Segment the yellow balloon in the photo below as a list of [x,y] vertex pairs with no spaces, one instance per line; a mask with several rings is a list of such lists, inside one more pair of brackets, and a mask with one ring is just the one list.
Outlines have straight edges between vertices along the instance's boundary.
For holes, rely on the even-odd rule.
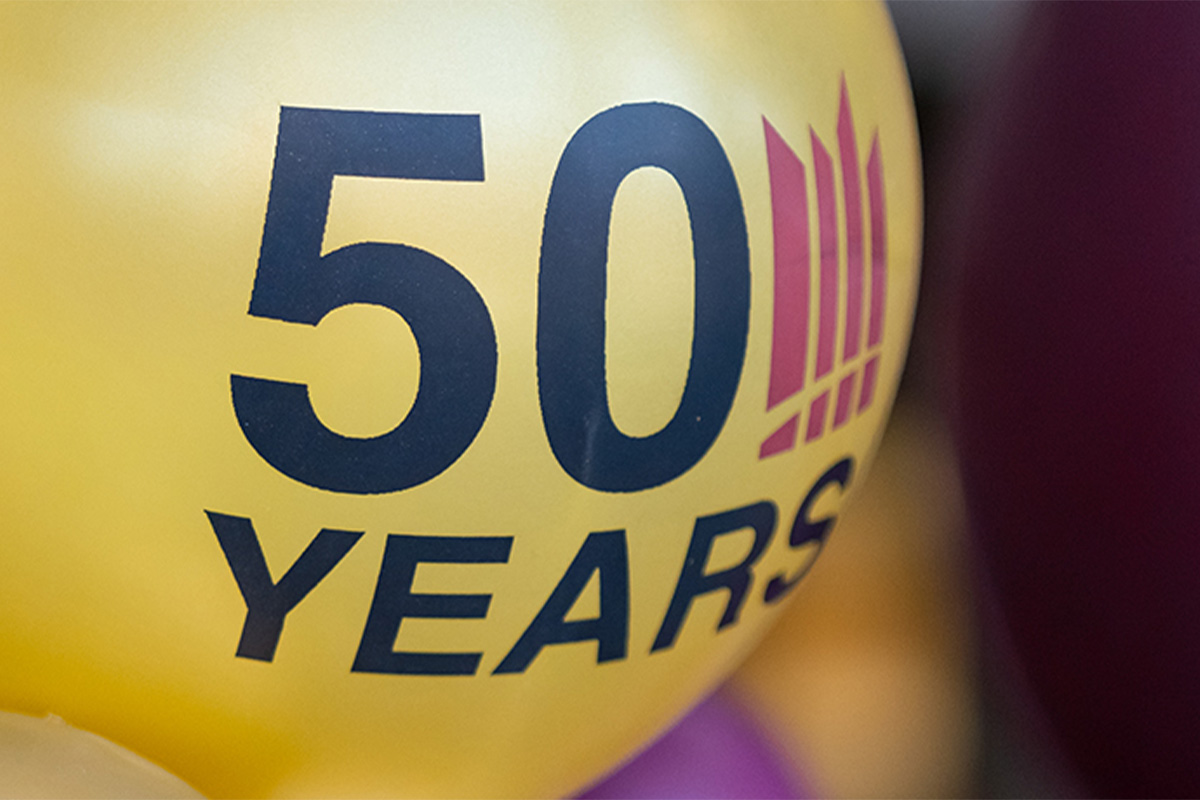
[[870,460],[900,375],[915,301],[921,204],[915,123],[905,71],[885,7],[872,4],[675,3],[185,4],[0,4],[0,442],[0,610],[0,709],[57,716],[137,751],[211,796],[548,796],[576,791],[646,742],[725,676],[772,622]]

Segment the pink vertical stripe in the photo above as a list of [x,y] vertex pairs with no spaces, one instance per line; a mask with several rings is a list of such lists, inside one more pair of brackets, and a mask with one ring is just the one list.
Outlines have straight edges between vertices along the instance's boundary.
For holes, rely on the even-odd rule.
[[843,191],[846,215],[847,251],[847,304],[843,358],[843,363],[850,361],[859,354],[862,331],[864,269],[863,221],[860,176],[856,137],[845,80],[843,75],[838,122],[839,153],[842,167]]
[[879,357],[875,356],[866,363],[863,370],[863,382],[858,407],[858,412],[860,413],[869,407],[873,400],[877,379]]
[[871,298],[868,337],[868,347],[876,347],[882,341],[887,285],[887,254],[886,213],[881,158],[877,131],[873,138],[867,166],[867,181],[870,211],[871,241]]
[[832,159],[814,131],[810,127],[817,192],[818,218],[820,249],[820,279],[818,337],[815,378],[821,378],[832,370],[834,363],[838,309],[838,249],[836,203]]
[[799,415],[794,415],[764,441],[760,447],[759,460],[790,450],[795,446],[798,430]]
[[857,373],[853,371],[839,382],[833,425],[834,429],[839,428],[847,422],[851,415],[852,402]]
[[794,152],[764,117],[763,122],[768,161],[773,221],[774,251],[774,313],[771,364],[768,392],[767,408],[771,409],[801,390],[804,385],[808,344],[810,292],[810,251],[805,168]]
[[810,414],[806,434],[805,441],[810,442],[820,438],[824,433],[828,408],[829,392],[825,391],[815,398],[810,408]]

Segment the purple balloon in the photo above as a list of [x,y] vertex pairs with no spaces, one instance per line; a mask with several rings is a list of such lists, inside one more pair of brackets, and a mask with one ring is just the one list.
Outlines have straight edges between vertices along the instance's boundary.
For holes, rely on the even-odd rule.
[[961,267],[955,410],[967,497],[992,596],[1003,612],[1008,638],[1055,739],[1093,796],[1200,796],[1200,4],[1070,4],[1035,4],[1004,90],[996,92],[960,174],[973,185],[960,204]]
[[651,798],[662,800],[719,800],[785,798],[797,800],[808,795],[780,756],[746,714],[727,697],[719,693],[697,706],[664,735],[635,758],[580,796],[582,800],[635,800]]

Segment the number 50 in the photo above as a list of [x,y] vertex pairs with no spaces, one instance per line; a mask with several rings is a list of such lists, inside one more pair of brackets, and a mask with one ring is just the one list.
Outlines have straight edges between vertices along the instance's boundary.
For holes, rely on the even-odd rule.
[[[575,133],[560,158],[546,205],[539,272],[537,342],[539,396],[546,434],[560,466],[581,484],[605,492],[633,492],[660,485],[690,470],[709,449],[723,427],[739,383],[746,345],[750,283],[746,227],[738,186],[725,152],[711,130],[693,113],[666,103],[621,104],[594,116]],[[497,340],[486,304],[467,278],[447,262],[426,251],[399,243],[358,243],[320,255],[334,176],[461,181],[484,181],[481,128],[479,116],[366,112],[284,107],[281,113],[262,244],[249,310],[251,316],[315,325],[330,311],[351,303],[374,303],[400,314],[411,328],[420,353],[421,369],[417,397],[406,418],[393,430],[371,438],[345,437],[328,429],[313,412],[306,385],[239,375],[231,376],[232,403],[239,423],[250,444],[273,468],[307,485],[341,493],[372,494],[403,490],[433,479],[460,458],[482,428],[495,393]],[[649,437],[630,437],[617,430],[609,411],[604,349],[607,252],[612,205],[619,183],[635,169],[653,166],[669,172],[681,187],[690,220],[695,268],[694,329],[685,392],[670,422]]]

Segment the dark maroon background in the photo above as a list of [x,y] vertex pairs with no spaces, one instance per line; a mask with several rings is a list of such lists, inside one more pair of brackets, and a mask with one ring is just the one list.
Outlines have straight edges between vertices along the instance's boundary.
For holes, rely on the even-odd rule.
[[984,569],[984,597],[1003,614],[1006,637],[1055,739],[1089,794],[1116,796],[1200,796],[1200,3],[1052,3],[1033,7],[1001,86],[982,107],[954,170],[947,218],[932,220],[930,235],[947,234],[938,252],[960,272],[949,386],[969,508]]

